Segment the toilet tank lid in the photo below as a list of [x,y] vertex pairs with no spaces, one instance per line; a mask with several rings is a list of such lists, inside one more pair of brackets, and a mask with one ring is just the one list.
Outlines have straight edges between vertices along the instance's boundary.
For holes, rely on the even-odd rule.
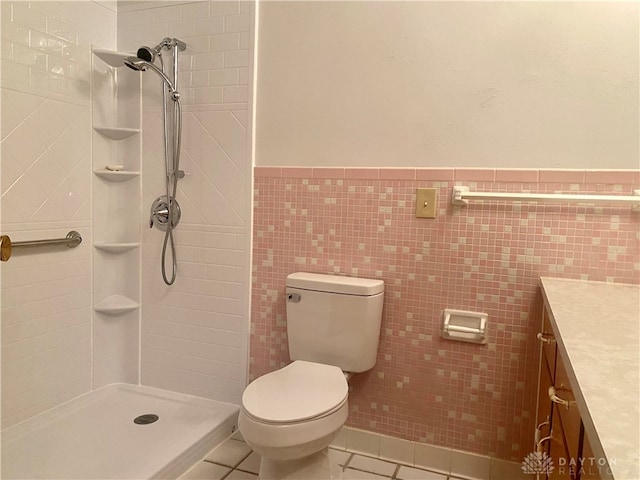
[[378,294],[384,292],[384,280],[370,279],[312,273],[300,272],[296,272],[287,276],[286,286],[295,288],[332,293],[337,293],[367,296]]

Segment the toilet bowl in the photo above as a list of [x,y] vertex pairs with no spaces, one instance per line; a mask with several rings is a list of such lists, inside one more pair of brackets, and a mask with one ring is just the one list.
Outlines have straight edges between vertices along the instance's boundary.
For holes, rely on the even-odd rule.
[[338,367],[298,360],[281,369],[262,376],[248,386],[243,395],[241,411],[239,417],[239,427],[245,440],[262,458],[259,479],[299,479],[340,478],[339,468],[332,465],[328,458],[328,446],[347,419],[348,411],[348,385],[344,374]]
[[374,367],[376,360],[382,313],[384,281],[300,272],[288,275],[286,287],[288,347],[292,363],[256,379],[247,386],[243,394],[238,426],[247,444],[262,457],[259,472],[259,479],[282,480],[286,479],[311,480],[342,478],[341,469],[330,460],[327,448],[348,417],[348,388],[346,372],[357,373],[367,371]]

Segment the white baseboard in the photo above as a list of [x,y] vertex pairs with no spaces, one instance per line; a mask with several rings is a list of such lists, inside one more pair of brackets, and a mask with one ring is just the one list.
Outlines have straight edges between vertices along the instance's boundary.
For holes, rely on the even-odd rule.
[[369,456],[430,470],[448,475],[477,480],[531,480],[531,476],[523,473],[520,463],[498,459],[463,451],[407,440],[349,427],[343,427],[334,440],[331,447],[340,450],[347,450]]

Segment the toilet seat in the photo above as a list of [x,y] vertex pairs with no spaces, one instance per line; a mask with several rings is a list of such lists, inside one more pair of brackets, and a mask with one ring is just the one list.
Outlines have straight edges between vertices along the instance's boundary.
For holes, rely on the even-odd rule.
[[347,400],[348,394],[348,385],[343,373],[338,367],[311,362],[297,360],[279,370],[261,376],[246,387],[242,397],[242,404],[244,412],[255,420],[266,423],[287,424],[307,421],[328,415],[342,407]]

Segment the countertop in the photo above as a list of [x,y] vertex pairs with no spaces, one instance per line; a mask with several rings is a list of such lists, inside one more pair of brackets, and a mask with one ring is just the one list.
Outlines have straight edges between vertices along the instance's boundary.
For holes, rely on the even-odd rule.
[[541,278],[542,291],[558,346],[558,352],[565,364],[569,378],[584,425],[596,457],[605,456],[615,480],[640,480],[640,335],[640,286],[553,278]]

